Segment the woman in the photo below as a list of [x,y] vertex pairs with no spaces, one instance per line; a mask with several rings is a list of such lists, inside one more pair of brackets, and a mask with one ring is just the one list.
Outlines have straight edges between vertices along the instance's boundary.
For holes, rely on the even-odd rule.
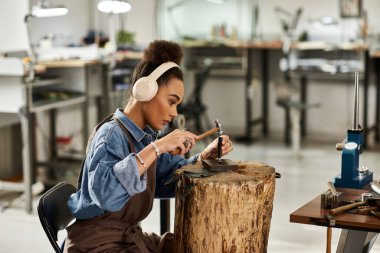
[[[143,233],[137,223],[143,220],[151,211],[154,197],[174,197],[174,185],[168,186],[163,185],[173,174],[175,170],[185,165],[207,157],[215,160],[216,154],[217,140],[213,141],[204,151],[186,160],[182,156],[194,146],[198,136],[188,131],[176,130],[161,139],[157,139],[157,131],[163,129],[177,114],[177,106],[183,100],[184,94],[183,76],[179,66],[183,53],[179,45],[175,43],[164,41],[153,41],[144,52],[143,59],[134,70],[131,96],[128,103],[124,109],[117,109],[112,118],[107,119],[97,126],[97,130],[89,140],[86,158],[84,162],[77,192],[71,196],[68,202],[68,206],[77,221],[67,228],[68,234],[63,252],[170,252],[172,246],[169,242],[173,235],[165,234],[162,238],[154,234]],[[233,149],[228,136],[223,136],[222,155],[226,155]],[[180,148],[180,154],[173,156],[169,152]]]

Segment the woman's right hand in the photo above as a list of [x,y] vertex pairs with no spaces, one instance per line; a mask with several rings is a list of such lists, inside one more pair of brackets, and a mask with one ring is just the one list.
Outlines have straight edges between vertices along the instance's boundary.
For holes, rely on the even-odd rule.
[[198,137],[198,136],[188,131],[176,129],[164,137],[154,142],[157,144],[157,145],[159,149],[160,153],[166,153],[172,151],[173,151],[177,148],[181,149],[179,155],[183,155],[189,151],[195,144],[195,142]]

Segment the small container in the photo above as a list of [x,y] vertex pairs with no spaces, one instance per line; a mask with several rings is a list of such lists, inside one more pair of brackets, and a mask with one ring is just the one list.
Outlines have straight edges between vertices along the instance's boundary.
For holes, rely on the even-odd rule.
[[362,193],[361,197],[361,201],[364,202],[368,199],[371,198],[372,198],[373,194],[371,193]]

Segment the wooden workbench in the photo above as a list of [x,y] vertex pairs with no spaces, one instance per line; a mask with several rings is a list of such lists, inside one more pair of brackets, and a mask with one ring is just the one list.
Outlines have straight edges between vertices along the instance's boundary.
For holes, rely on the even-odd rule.
[[[380,230],[380,218],[370,215],[362,215],[346,212],[341,214],[334,216],[335,224],[334,228],[339,228],[343,229],[336,252],[352,253],[355,252],[368,252],[375,241]],[[290,222],[312,225],[324,226],[327,227],[329,222],[326,216],[329,210],[321,208],[321,197],[318,196],[298,209],[290,215]],[[336,189],[339,191],[343,192],[343,200],[352,200],[360,198],[362,192],[367,192],[367,190],[345,189]]]

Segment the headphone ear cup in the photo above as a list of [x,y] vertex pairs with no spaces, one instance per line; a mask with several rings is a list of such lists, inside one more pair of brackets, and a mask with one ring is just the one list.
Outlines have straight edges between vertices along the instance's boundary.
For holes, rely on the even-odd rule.
[[138,101],[144,102],[149,101],[156,95],[158,89],[158,85],[156,81],[148,77],[143,77],[139,79],[138,79],[134,85],[132,91],[133,97]]

